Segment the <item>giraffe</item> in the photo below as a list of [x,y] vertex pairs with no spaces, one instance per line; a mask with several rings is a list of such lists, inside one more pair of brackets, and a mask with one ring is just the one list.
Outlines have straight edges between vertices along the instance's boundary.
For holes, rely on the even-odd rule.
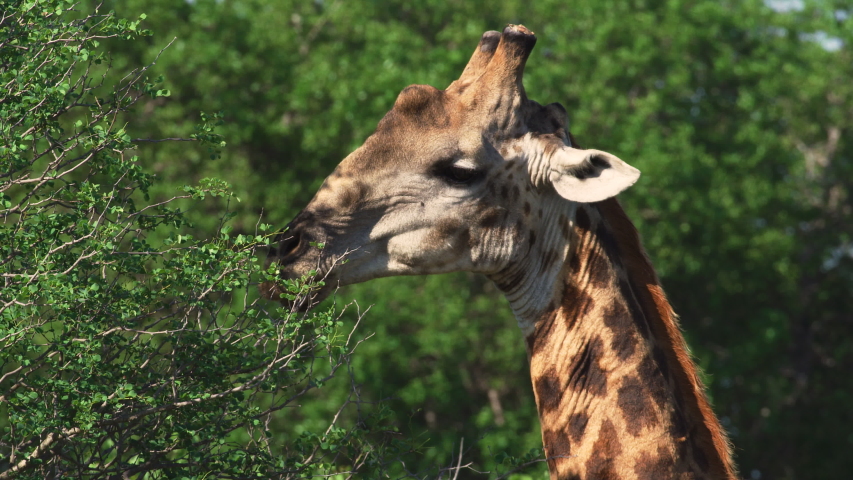
[[[614,197],[637,181],[640,172],[608,152],[580,149],[568,131],[566,110],[557,102],[544,106],[527,98],[522,81],[523,70],[537,37],[522,25],[508,25],[503,32],[486,31],[460,77],[443,91],[424,85],[412,85],[403,90],[371,136],[332,171],[309,204],[276,239],[267,260],[281,278],[295,278],[314,269],[327,280],[311,300],[295,306],[304,309],[328,296],[335,287],[380,277],[467,271],[486,274],[506,296],[524,336],[546,457],[551,479],[736,479],[730,444],[709,404],[675,317],[634,227]],[[259,286],[265,297],[280,300],[282,291],[274,281]]]

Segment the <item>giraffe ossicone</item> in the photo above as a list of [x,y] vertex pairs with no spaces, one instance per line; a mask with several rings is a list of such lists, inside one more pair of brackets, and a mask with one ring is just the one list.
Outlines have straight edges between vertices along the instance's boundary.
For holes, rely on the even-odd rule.
[[[283,278],[295,278],[315,269],[327,282],[310,301],[318,302],[338,286],[388,276],[470,271],[487,275],[506,296],[524,334],[550,475],[555,479],[736,478],[727,437],[711,409],[674,315],[634,228],[614,197],[637,181],[640,172],[610,153],[580,149],[570,136],[566,110],[557,103],[542,105],[527,98],[522,81],[524,66],[537,38],[523,26],[510,25],[502,32],[485,32],[461,76],[443,91],[424,85],[407,86],[365,143],[345,158],[323,184],[313,199],[278,238],[268,257]],[[276,283],[263,283],[260,291],[269,298],[280,299],[282,292]]]

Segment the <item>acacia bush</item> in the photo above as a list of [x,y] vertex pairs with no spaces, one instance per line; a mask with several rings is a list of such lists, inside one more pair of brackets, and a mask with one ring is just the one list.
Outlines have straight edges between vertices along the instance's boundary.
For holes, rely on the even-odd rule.
[[[384,470],[383,453],[399,451],[367,436],[383,420],[381,415],[360,414],[357,388],[338,410],[354,405],[356,421],[347,427],[331,416],[324,429],[306,429],[283,444],[272,441],[269,425],[272,414],[289,408],[298,419],[298,400],[346,367],[359,341],[345,329],[334,307],[307,315],[256,302],[253,283],[264,276],[254,248],[268,243],[268,226],[258,223],[255,235],[229,235],[227,212],[210,238],[198,239],[185,234],[191,216],[174,202],[218,202],[222,212],[233,197],[223,181],[208,179],[195,186],[185,186],[171,198],[154,202],[147,193],[158,178],[141,167],[134,150],[140,142],[191,140],[206,146],[213,158],[225,143],[216,132],[219,115],[204,116],[190,139],[133,139],[129,113],[138,100],[169,95],[147,66],[126,73],[119,83],[110,83],[111,59],[100,44],[106,40],[136,41],[149,33],[135,20],[120,19],[112,12],[79,13],[75,4],[61,0],[2,2],[0,27],[0,335],[0,478],[287,478]],[[308,294],[313,286],[306,279],[288,284],[291,296]]]
[[[105,47],[137,42],[151,33],[140,27],[145,15],[130,21],[97,6],[83,14],[84,5],[64,0],[0,1],[0,297],[0,479],[71,478],[261,478],[458,476],[460,470],[477,471],[467,459],[478,442],[470,441],[444,464],[422,461],[427,439],[398,432],[385,400],[363,400],[352,369],[351,356],[363,339],[353,334],[362,316],[335,306],[303,314],[257,298],[256,283],[275,277],[258,262],[274,231],[258,220],[252,234],[232,233],[230,201],[237,200],[225,182],[209,177],[163,197],[159,178],[142,166],[138,146],[178,145],[195,158],[190,141],[207,148],[211,161],[218,159],[225,142],[218,132],[222,114],[204,115],[190,138],[133,138],[138,102],[146,98],[146,109],[171,93],[151,73],[159,54],[146,66],[118,74]],[[541,449],[535,447],[518,457],[495,451],[493,473],[502,479],[541,463]],[[290,299],[309,294],[322,280],[308,277],[286,283]],[[215,230],[202,239],[190,221],[205,212],[201,224],[210,225],[210,211],[221,212]],[[342,378],[322,405],[316,392],[336,375]]]
[[[687,1],[651,2],[582,0],[573,2],[508,0],[455,2],[244,0],[123,0],[114,4],[126,12],[146,12],[159,37],[112,46],[116,65],[144,64],[175,36],[179,39],[157,61],[168,73],[172,98],[147,101],[158,105],[134,124],[144,137],[169,137],[176,124],[189,131],[197,110],[224,109],[227,121],[220,129],[230,144],[218,161],[190,155],[181,143],[142,144],[139,153],[164,179],[151,187],[153,196],[204,177],[227,178],[243,201],[232,205],[234,232],[251,234],[261,208],[267,222],[280,227],[299,212],[340,160],[365,140],[407,84],[428,84],[441,88],[458,78],[482,32],[518,22],[534,30],[539,39],[525,70],[525,89],[535,101],[562,103],[569,112],[573,134],[582,146],[610,151],[643,171],[640,181],[619,197],[640,233],[702,369],[716,411],[734,443],[737,464],[747,479],[844,478],[853,467],[850,455],[853,393],[853,294],[853,170],[853,11],[849,2]],[[365,324],[377,338],[361,346],[352,366],[364,398],[399,397],[391,405],[396,422],[429,439],[429,447],[410,469],[447,461],[464,436],[466,448],[489,433],[466,458],[484,466],[494,453],[516,446],[542,446],[521,333],[504,298],[488,280],[470,273],[426,277],[393,277],[344,288],[337,295],[374,305]],[[349,394],[350,382],[334,382],[322,391],[325,404]],[[212,208],[194,222],[198,232],[213,231],[218,212]]]

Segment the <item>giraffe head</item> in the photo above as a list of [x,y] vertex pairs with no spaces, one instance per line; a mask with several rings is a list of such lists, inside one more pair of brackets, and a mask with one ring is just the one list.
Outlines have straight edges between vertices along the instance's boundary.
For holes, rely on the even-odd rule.
[[[537,38],[525,27],[510,25],[502,32],[486,32],[460,78],[443,91],[422,84],[406,87],[365,144],[346,157],[325,181],[310,203],[277,239],[266,264],[277,263],[280,277],[293,278],[315,270],[327,283],[312,300],[319,301],[338,285],[358,283],[379,277],[469,271],[490,275],[507,294],[539,270],[566,258],[569,229],[562,215],[571,218],[577,203],[597,202],[614,196],[637,181],[640,172],[609,153],[575,148],[568,132],[566,111],[558,102],[543,106],[527,98],[522,82],[523,68]],[[269,297],[278,298],[279,289],[268,282],[260,288]]]

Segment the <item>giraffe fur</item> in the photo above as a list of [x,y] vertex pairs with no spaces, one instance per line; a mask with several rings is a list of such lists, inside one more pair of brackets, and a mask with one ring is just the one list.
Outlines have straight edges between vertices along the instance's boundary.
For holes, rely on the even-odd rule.
[[[615,196],[636,182],[640,172],[608,152],[581,149],[569,131],[567,111],[557,103],[542,105],[528,98],[521,77],[536,38],[526,27],[511,24],[502,32],[485,32],[461,76],[443,91],[427,85],[407,86],[364,144],[344,159],[325,181],[307,207],[280,234],[267,259],[282,279],[297,278],[315,269],[327,284],[295,307],[307,309],[338,287],[382,277],[468,271],[487,275],[508,299],[525,341],[551,479],[734,479],[737,475],[726,434],[712,410],[675,316],[634,228]],[[263,295],[287,303],[277,282],[265,282],[259,287]]]

